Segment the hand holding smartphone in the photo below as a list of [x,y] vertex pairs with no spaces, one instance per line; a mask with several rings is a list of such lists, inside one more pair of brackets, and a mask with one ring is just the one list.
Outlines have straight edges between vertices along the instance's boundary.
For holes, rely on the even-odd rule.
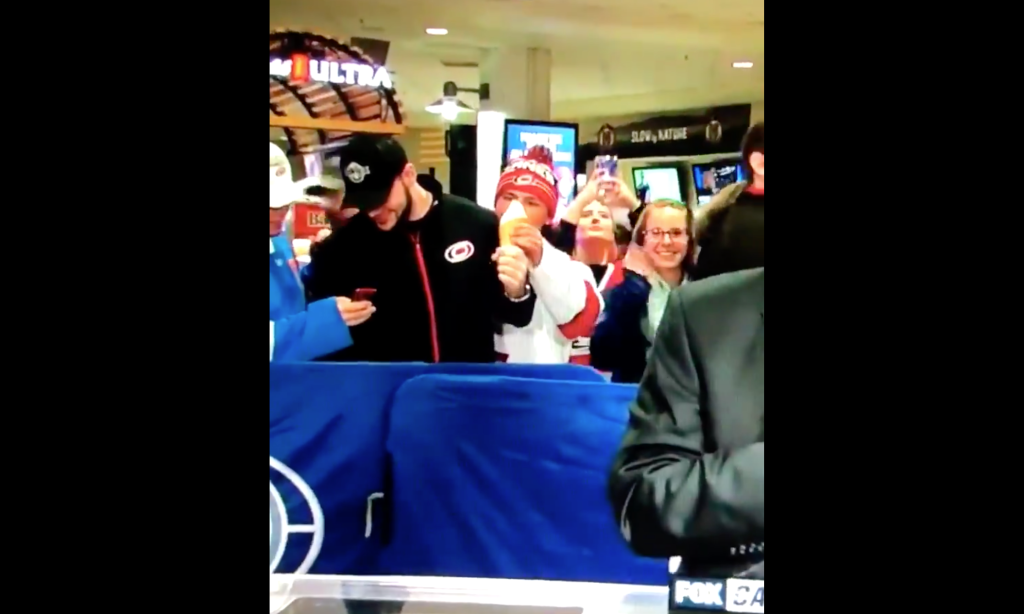
[[597,171],[599,178],[613,177],[617,177],[617,165],[618,161],[617,156],[609,155],[600,155],[595,158],[595,170]]
[[358,289],[353,294],[353,298],[343,297],[335,297],[339,314],[348,326],[356,326],[368,320],[376,310],[376,307],[369,303],[367,296],[372,296],[375,290],[369,290],[369,295],[365,291],[368,289]]
[[609,155],[601,155],[596,157],[594,161],[596,174],[596,179],[599,183],[598,188],[598,196],[603,199],[606,191],[614,186],[607,186],[604,184],[613,183],[611,180],[617,179],[618,171],[617,167],[618,161],[617,156]]

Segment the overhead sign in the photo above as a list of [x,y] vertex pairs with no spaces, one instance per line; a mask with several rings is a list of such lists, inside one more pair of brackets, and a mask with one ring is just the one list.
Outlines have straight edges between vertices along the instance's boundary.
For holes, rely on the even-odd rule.
[[650,145],[662,143],[677,143],[687,141],[699,141],[714,146],[719,145],[727,133],[738,132],[742,134],[750,124],[750,104],[711,108],[703,112],[653,117],[640,121],[618,126],[603,125],[596,136],[595,140],[600,150],[614,150],[624,145]]
[[385,67],[377,67],[362,63],[311,59],[306,54],[294,54],[288,59],[276,58],[270,61],[270,76],[289,78],[292,81],[302,83],[310,81],[343,85],[355,85],[374,88],[393,89],[393,84],[389,73]]
[[588,159],[601,154],[616,154],[620,159],[629,158],[694,156],[740,152],[743,137],[751,124],[751,104],[743,104],[718,107],[665,116],[657,116],[616,126],[605,124],[597,131],[588,136],[590,140],[579,148],[578,156]]
[[[638,143],[685,140],[691,137],[691,128],[688,126],[675,127],[633,130],[630,133],[630,143]],[[717,121],[713,120],[705,125],[704,136],[709,142],[717,142],[721,137],[721,124]]]

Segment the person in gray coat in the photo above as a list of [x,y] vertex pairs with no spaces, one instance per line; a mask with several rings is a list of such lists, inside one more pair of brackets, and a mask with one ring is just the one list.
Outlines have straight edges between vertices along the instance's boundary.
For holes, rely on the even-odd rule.
[[663,558],[682,556],[682,573],[704,577],[733,577],[745,572],[757,573],[756,565],[764,561],[764,268],[719,275],[707,280],[686,284],[672,293],[658,331],[637,397],[631,407],[629,425],[617,455],[609,481],[609,495],[624,537],[639,555]]

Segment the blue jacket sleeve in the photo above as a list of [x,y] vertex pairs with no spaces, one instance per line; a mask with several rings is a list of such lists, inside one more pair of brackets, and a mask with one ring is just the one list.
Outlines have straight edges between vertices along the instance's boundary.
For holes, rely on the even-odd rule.
[[309,361],[324,355],[339,351],[351,346],[353,342],[348,328],[338,312],[335,299],[330,298],[311,303],[305,311],[274,321],[270,321],[270,361]]
[[613,372],[632,372],[636,370],[642,372],[646,361],[646,349],[648,344],[641,327],[641,321],[645,313],[650,287],[646,280],[634,274],[627,273],[625,280],[609,292],[605,300],[605,308],[596,326],[591,341],[591,365],[596,369]]

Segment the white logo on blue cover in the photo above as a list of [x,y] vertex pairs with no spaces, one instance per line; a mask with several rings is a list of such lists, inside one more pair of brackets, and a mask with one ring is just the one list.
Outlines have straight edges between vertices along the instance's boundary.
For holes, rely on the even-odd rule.
[[324,515],[320,504],[314,492],[304,480],[292,469],[273,457],[270,457],[270,472],[275,472],[290,483],[302,498],[302,504],[307,507],[312,522],[308,524],[290,524],[286,505],[280,492],[272,480],[270,484],[270,573],[276,573],[287,548],[289,536],[298,533],[312,534],[306,555],[296,569],[287,571],[283,573],[306,574],[319,556],[324,537]]

